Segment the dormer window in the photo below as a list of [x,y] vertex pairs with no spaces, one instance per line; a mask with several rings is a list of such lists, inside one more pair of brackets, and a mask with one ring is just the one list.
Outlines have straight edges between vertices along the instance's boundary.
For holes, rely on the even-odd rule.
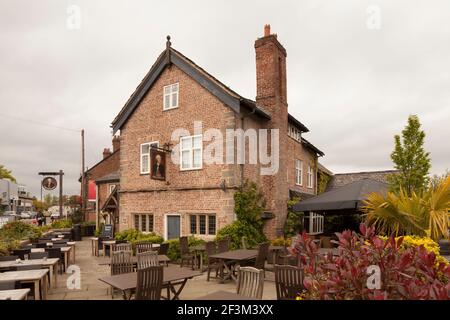
[[168,110],[179,107],[178,106],[179,94],[179,85],[180,84],[177,83],[166,86],[164,86],[163,91],[164,97],[163,106],[163,110]]
[[288,135],[294,139],[295,140],[299,142],[301,142],[301,131],[297,128],[291,124],[289,124],[288,127]]

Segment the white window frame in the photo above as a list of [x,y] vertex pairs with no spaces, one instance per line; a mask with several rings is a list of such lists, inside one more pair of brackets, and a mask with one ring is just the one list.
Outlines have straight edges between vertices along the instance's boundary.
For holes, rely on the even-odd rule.
[[[159,146],[159,141],[151,141],[153,142],[148,142],[140,144],[140,174],[144,175],[146,174],[150,174],[151,169],[150,166],[150,155],[151,145],[153,144],[157,144],[155,145]],[[148,157],[148,171],[144,172],[143,169],[142,162],[143,164],[143,158],[146,154]],[[147,153],[143,153],[142,151],[142,147],[146,145],[149,145],[149,152]]]
[[295,162],[295,184],[299,186],[302,186],[303,184],[303,161],[299,159],[296,159]]
[[[178,108],[179,102],[179,84],[178,82],[163,87],[163,111],[171,110],[172,109]],[[173,101],[173,95],[176,94],[176,105],[172,105]],[[166,108],[166,102],[168,98],[169,100],[169,107]],[[166,88],[169,88],[169,93],[166,94]],[[176,86],[176,90],[174,90],[175,85]]]
[[307,176],[307,187],[309,188],[313,188],[313,170],[311,165],[308,165]]
[[[180,138],[180,171],[201,170],[203,167],[203,138],[201,134],[199,135],[185,136]],[[194,154],[193,150],[200,150],[201,157],[200,160],[200,167],[193,167],[194,160],[193,156]],[[183,151],[189,151],[190,166],[186,168],[183,168]],[[183,149],[183,145],[182,141],[187,139],[191,139],[191,148],[189,149]],[[200,143],[200,148],[194,148],[194,139],[200,137],[201,145]]]
[[314,235],[323,233],[324,229],[324,216],[320,214],[314,213],[316,212],[310,212],[309,215],[309,219],[308,234],[310,235]]

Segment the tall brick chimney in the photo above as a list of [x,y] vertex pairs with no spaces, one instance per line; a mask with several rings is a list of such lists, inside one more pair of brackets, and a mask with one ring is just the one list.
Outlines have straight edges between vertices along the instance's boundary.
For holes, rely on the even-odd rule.
[[265,25],[264,30],[264,36],[256,40],[254,45],[256,53],[256,74],[257,92],[256,101],[257,105],[262,107],[270,112],[271,119],[267,124],[267,129],[279,129],[279,170],[275,175],[267,176],[263,176],[264,181],[264,185],[269,186],[267,190],[263,190],[267,203],[267,209],[271,211],[274,215],[274,219],[269,220],[265,226],[265,232],[271,238],[281,236],[283,232],[283,228],[287,214],[287,202],[289,198],[289,187],[286,180],[287,174],[287,161],[295,161],[292,159],[287,159],[287,154],[288,140],[287,132],[288,126],[288,115],[286,69],[286,60],[287,54],[285,49],[278,40],[276,34],[271,34],[270,25]]
[[115,135],[112,140],[113,150],[113,152],[115,152],[120,149],[120,136],[117,136]]
[[103,159],[104,159],[112,154],[111,150],[108,148],[104,148],[103,153]]

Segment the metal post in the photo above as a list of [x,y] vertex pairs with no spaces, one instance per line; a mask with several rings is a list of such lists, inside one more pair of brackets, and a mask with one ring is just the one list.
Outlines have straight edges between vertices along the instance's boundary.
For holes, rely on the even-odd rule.
[[82,214],[83,220],[85,220],[86,208],[86,191],[85,170],[85,156],[84,135],[84,129],[82,129],[81,132],[81,149],[82,155],[81,153],[82,159],[81,159],[82,164],[81,179],[81,186],[82,210]]
[[[59,172],[59,202],[60,216],[62,216],[63,210],[63,172],[61,169]],[[66,217],[67,219],[67,214]]]

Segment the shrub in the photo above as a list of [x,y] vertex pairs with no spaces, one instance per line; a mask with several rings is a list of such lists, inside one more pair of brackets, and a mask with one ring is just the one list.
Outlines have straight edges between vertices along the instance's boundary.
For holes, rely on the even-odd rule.
[[262,228],[264,223],[261,216],[264,210],[265,206],[265,201],[262,193],[259,189],[256,183],[247,180],[239,189],[239,190],[235,192],[234,197],[235,206],[234,209],[238,220],[246,222],[253,225],[257,228]]
[[[172,239],[165,242],[169,244],[168,254],[167,255],[173,263],[181,259],[180,247],[180,244],[179,239]],[[194,246],[204,244],[205,242],[204,240],[197,238],[193,236],[189,236],[188,239],[189,246]]]
[[276,246],[282,246],[289,247],[291,244],[292,239],[290,238],[278,237],[280,238],[276,238],[271,241],[271,245]]
[[8,242],[14,240],[29,240],[34,241],[42,236],[42,232],[40,228],[31,224],[25,223],[21,221],[15,221],[5,224],[0,230],[0,240]]
[[[307,299],[331,299],[335,300],[352,299],[391,299],[396,300],[411,299],[415,300],[442,299],[450,299],[450,292],[448,288],[450,276],[450,267],[443,263],[436,263],[436,256],[434,252],[428,252],[424,246],[413,246],[402,248],[404,237],[397,238],[391,237],[385,240],[375,235],[375,228],[360,224],[360,234],[347,230],[338,234],[339,256],[328,255],[324,256],[316,254],[318,249],[312,240],[304,233],[298,240],[294,249],[299,258],[299,263],[304,267],[305,275],[304,284],[307,291],[303,292],[300,296]],[[368,279],[368,266],[379,266],[381,273],[380,289],[369,289],[367,285]]]
[[216,240],[220,240],[229,237],[231,240],[231,249],[235,250],[241,248],[242,243],[241,238],[246,236],[246,240],[249,247],[254,247],[260,243],[265,242],[267,239],[262,231],[258,228],[248,223],[238,220],[237,220],[232,223],[219,230],[217,234]]
[[51,227],[55,229],[60,229],[71,228],[73,224],[71,220],[67,219],[60,219],[52,222]]
[[161,244],[164,240],[163,238],[155,233],[143,233],[135,229],[128,229],[123,231],[122,231],[115,234],[115,239],[118,240],[125,240],[130,243],[131,243],[134,251],[137,242],[148,242]]

